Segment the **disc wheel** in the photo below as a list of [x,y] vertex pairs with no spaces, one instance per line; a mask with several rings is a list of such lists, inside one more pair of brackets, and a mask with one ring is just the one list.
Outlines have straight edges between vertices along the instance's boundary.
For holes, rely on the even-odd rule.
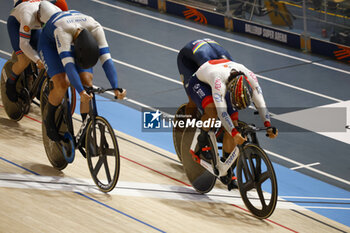
[[241,149],[237,167],[237,181],[240,193],[243,201],[252,214],[259,218],[264,219],[269,217],[275,209],[277,202],[278,194],[277,181],[273,166],[265,152],[259,147],[253,144],[248,144],[243,147],[244,152]]
[[[6,92],[6,82],[9,76],[10,76],[10,72],[9,72],[12,68],[12,66],[15,61],[16,60],[8,60],[3,67],[1,74],[1,97],[4,107],[6,113],[9,118],[15,121],[19,121],[23,118],[24,114],[22,110],[22,106],[19,102],[19,101],[15,102],[11,102],[8,98]],[[21,83],[20,83],[18,79],[17,86],[16,90],[20,90]]]
[[[179,127],[179,124],[175,124],[177,125],[173,127],[173,132],[172,130],[173,136],[173,141],[175,150],[179,160],[182,161],[181,150],[181,141],[184,128]],[[185,116],[185,110],[186,104],[182,104],[178,109],[176,112],[174,120],[174,122],[185,119],[184,117],[181,117],[181,115]]]
[[120,157],[119,150],[116,137],[113,129],[106,119],[100,116],[97,116],[94,121],[91,120],[88,125],[86,133],[85,145],[86,149],[86,157],[90,173],[95,183],[102,192],[108,192],[112,190],[116,185],[119,177],[120,163]]
[[[191,128],[185,128],[182,138],[182,146],[181,150],[183,167],[189,181],[194,189],[198,192],[203,194],[211,191],[215,185],[217,178],[210,172],[195,161],[190,151],[191,144],[195,133],[195,129]],[[204,159],[203,157],[199,155],[200,159]],[[198,151],[198,144],[195,150]],[[213,148],[212,144],[210,148]],[[209,162],[211,161],[206,161]]]
[[24,115],[28,114],[30,110],[31,100],[30,94],[28,90],[25,88],[23,88],[20,93],[19,100],[20,101],[18,101],[21,106],[22,111]]
[[[42,123],[42,132],[43,142],[46,154],[49,161],[53,167],[59,170],[62,170],[67,167],[68,163],[65,158],[63,154],[67,151],[72,151],[71,144],[69,143],[61,143],[50,140],[46,133],[46,128],[44,120]],[[42,115],[42,119],[45,119],[47,114],[47,108],[45,107],[48,101],[49,88],[48,83],[48,79],[44,80],[41,90],[40,99],[40,106]],[[58,125],[60,125],[59,129],[66,132],[67,128],[65,124],[62,122],[63,114],[62,108],[61,106],[57,109],[55,118]]]

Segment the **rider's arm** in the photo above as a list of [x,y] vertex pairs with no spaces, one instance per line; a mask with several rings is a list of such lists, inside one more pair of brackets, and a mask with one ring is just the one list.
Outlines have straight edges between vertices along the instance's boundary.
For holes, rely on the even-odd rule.
[[264,122],[264,125],[267,127],[271,126],[270,119],[270,115],[265,102],[263,95],[262,90],[258,82],[256,75],[251,71],[242,65],[241,71],[245,73],[248,78],[249,84],[250,82],[252,89],[253,87],[253,92],[252,99],[255,106],[259,113],[260,117]]
[[71,50],[71,44],[73,40],[73,36],[71,34],[64,31],[60,28],[57,28],[54,32],[56,43],[57,50],[60,57],[65,70],[67,74],[68,78],[70,82],[78,92],[80,94],[84,89],[80,79],[80,77],[76,68],[72,51]]
[[106,39],[103,29],[101,25],[95,21],[90,31],[94,37],[96,39],[100,49],[100,61],[104,70],[105,73],[111,85],[114,89],[118,88],[118,83],[117,72],[112,60],[108,45]]
[[31,29],[28,25],[32,25],[33,21],[35,20],[32,15],[28,13],[24,13],[21,17],[20,29],[19,34],[20,35],[19,40],[19,44],[21,49],[27,57],[31,59],[32,61],[36,63],[40,58],[36,50],[34,50],[30,44],[31,33]]
[[230,115],[228,114],[227,109],[227,104],[225,99],[226,87],[225,83],[223,83],[221,78],[218,77],[209,81],[209,85],[211,86],[214,103],[215,104],[218,116],[227,132],[230,132],[233,137],[238,133],[238,132],[233,123]]

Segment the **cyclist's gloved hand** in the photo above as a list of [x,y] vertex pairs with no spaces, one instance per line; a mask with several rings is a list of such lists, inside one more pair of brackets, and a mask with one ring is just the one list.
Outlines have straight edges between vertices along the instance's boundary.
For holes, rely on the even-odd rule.
[[54,106],[49,103],[46,104],[48,104],[47,109],[48,107],[47,115],[45,121],[46,132],[48,137],[53,141],[60,141],[64,139],[58,132],[55,122],[55,113],[58,107],[59,106]]
[[123,99],[125,98],[127,93],[126,89],[121,88],[117,88],[114,90],[115,98],[116,99]]
[[248,139],[241,137],[243,136],[239,133],[237,133],[233,138],[235,144],[237,145],[241,145]]
[[13,81],[9,79],[7,79],[6,84],[6,94],[8,98],[11,102],[17,102],[18,98],[18,95],[16,89],[16,82]]
[[212,157],[210,151],[211,150],[209,141],[209,137],[208,132],[202,129],[201,128],[201,132],[197,139],[198,140],[199,150],[200,148],[200,153],[207,159],[211,159]]
[[267,128],[266,132],[267,132],[266,136],[270,138],[276,138],[278,135],[278,129],[275,127],[271,126]]
[[92,94],[89,95],[84,89],[80,94],[80,98],[82,103],[88,103],[92,98]]

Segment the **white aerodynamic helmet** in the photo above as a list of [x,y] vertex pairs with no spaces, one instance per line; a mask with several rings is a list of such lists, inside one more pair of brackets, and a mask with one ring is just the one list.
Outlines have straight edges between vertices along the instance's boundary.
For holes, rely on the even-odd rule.
[[58,12],[59,12],[63,11],[58,7],[51,3],[47,1],[42,1],[39,6],[38,15],[39,18],[42,23],[46,23],[51,17],[53,15]]

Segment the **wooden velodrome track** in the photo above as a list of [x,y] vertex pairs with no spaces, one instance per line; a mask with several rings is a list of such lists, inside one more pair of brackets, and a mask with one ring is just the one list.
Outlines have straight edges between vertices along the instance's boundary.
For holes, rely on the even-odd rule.
[[[58,171],[51,167],[44,150],[41,134],[41,120],[39,107],[32,105],[31,113],[19,122],[9,120],[1,104],[0,111],[0,201],[1,205],[0,218],[0,232],[194,232],[346,232],[350,231],[348,227],[326,218],[296,205],[280,200],[273,215],[268,220],[259,220],[251,215],[240,200],[239,192],[227,192],[224,187],[217,185],[214,190],[207,195],[199,195],[191,188],[179,162],[170,160],[165,157],[177,158],[175,155],[120,132],[116,132],[121,152],[121,167],[120,176],[116,189],[108,194],[100,193],[91,180],[85,159],[78,154],[74,162],[62,171]],[[80,122],[78,117],[74,121],[77,127]]]
[[[248,212],[242,203],[238,192],[228,192],[219,185],[207,195],[197,195],[190,186],[176,155],[117,131],[122,158],[120,176],[116,189],[108,194],[101,194],[91,180],[86,161],[78,154],[74,163],[61,172],[52,168],[46,157],[41,138],[41,119],[38,108],[34,106],[30,114],[17,123],[9,120],[0,105],[0,233],[7,232],[274,232],[350,232],[350,228],[284,200],[279,201],[275,213],[267,220],[258,220]],[[67,0],[71,9],[78,9],[94,17],[105,27],[112,54],[115,59],[121,86],[128,89],[129,104],[131,99],[150,106],[177,107],[186,100],[175,65],[177,52],[188,41],[209,35],[190,29],[199,29],[208,32],[244,64],[263,76],[274,78],[276,82],[259,79],[269,106],[276,106],[309,107],[326,105],[349,100],[349,69],[345,65],[312,55],[286,49],[278,45],[264,44],[259,46],[289,54],[285,57],[240,44],[228,42],[227,37],[255,44],[261,44],[246,37],[204,26],[118,1],[87,1]],[[290,156],[289,158],[306,165],[321,162],[316,168],[347,180],[349,172],[348,153],[349,146],[315,134],[310,137],[306,134],[291,135],[282,133],[273,143],[263,142],[264,148]],[[12,7],[12,1],[0,0],[0,32],[0,58],[7,59],[12,51],[6,28],[6,19]],[[93,83],[105,88],[109,83],[98,66]],[[342,185],[305,169],[306,174],[350,190],[348,185]],[[328,202],[327,190],[319,188],[316,194],[308,192],[306,196],[325,197],[323,202]],[[189,27],[185,28],[168,23],[162,19],[173,21]],[[296,166],[282,161],[277,162],[291,169]],[[341,209],[342,205],[336,203],[334,209]],[[290,54],[302,60],[289,59]],[[293,189],[286,195],[296,195]],[[297,181],[305,186],[310,183]],[[339,68],[347,72],[333,71]],[[292,85],[304,88],[288,88]],[[326,69],[323,64],[335,69]],[[106,7],[103,2],[113,4]],[[122,116],[131,117],[123,112]],[[122,132],[130,133],[129,129]]]

